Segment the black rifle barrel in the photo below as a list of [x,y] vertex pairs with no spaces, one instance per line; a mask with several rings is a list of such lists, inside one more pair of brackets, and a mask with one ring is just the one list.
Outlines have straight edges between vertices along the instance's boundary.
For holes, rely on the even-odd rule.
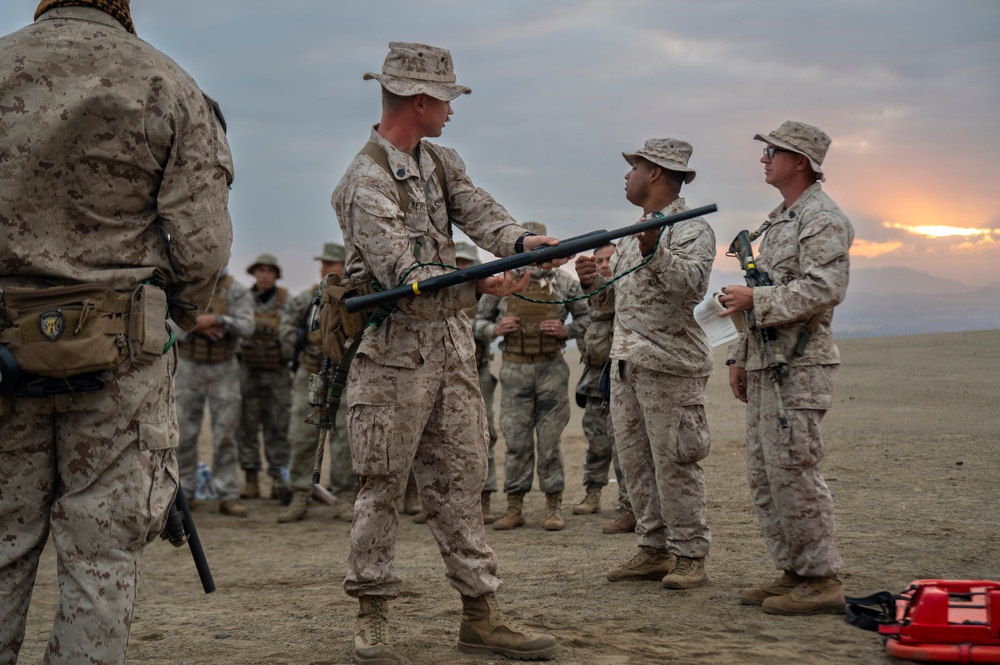
[[609,231],[601,230],[565,240],[554,246],[544,246],[525,252],[467,268],[435,276],[428,279],[370,294],[346,299],[344,303],[348,313],[375,307],[383,303],[417,295],[423,295],[464,283],[481,279],[509,270],[562,258],[590,249],[600,247],[622,237],[671,225],[678,222],[717,212],[716,203],[667,216],[653,218],[624,227]]

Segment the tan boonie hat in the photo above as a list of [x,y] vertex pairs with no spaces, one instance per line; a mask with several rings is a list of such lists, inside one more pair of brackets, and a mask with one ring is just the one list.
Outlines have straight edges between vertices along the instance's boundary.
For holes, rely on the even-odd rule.
[[779,128],[766,135],[759,134],[755,135],[754,139],[784,150],[788,150],[807,157],[813,170],[816,174],[819,181],[825,182],[825,177],[821,168],[825,155],[831,143],[830,137],[817,127],[805,123],[794,121],[785,121]]
[[539,222],[531,221],[520,224],[526,230],[537,235],[547,235],[547,230],[545,225]]
[[261,266],[270,266],[275,268],[277,277],[279,280],[281,278],[282,272],[280,265],[278,263],[277,258],[273,255],[265,253],[258,256],[256,260],[250,265],[248,267],[246,272],[251,275],[252,275],[257,268]]
[[344,246],[337,243],[324,243],[322,255],[313,258],[316,260],[331,262],[346,262],[346,250]]
[[476,246],[467,242],[457,242],[455,245],[456,258],[463,259],[475,262],[479,260],[478,251]]
[[673,138],[657,139],[648,139],[642,148],[632,153],[622,153],[626,161],[631,165],[637,157],[641,157],[668,170],[684,173],[684,182],[689,183],[693,181],[697,172],[686,165],[693,151],[692,146],[687,142]]
[[443,101],[450,101],[463,94],[471,94],[471,89],[457,84],[451,54],[447,49],[417,43],[389,42],[390,50],[384,62],[381,74],[367,73],[362,77],[366,80],[376,79],[384,87],[394,94],[406,97],[424,94]]

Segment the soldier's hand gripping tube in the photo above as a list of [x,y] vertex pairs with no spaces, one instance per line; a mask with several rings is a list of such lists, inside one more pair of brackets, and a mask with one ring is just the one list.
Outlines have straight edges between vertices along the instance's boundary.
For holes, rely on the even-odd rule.
[[[771,327],[761,329],[757,327],[753,309],[749,309],[745,314],[747,326],[752,331],[764,357],[776,400],[776,408],[780,425],[784,430],[788,425],[780,389],[781,382],[787,373],[787,359],[781,345],[776,331]],[[757,268],[748,231],[742,230],[731,243],[727,256],[733,256],[737,258],[744,273],[745,282],[751,289],[757,287],[773,286],[773,282],[768,273]]]
[[160,537],[176,547],[188,544],[200,579],[204,590],[206,594],[214,592],[216,588],[192,515],[186,501],[182,488],[178,486],[174,501],[171,505],[165,527]]
[[399,300],[403,298],[424,295],[447,288],[489,277],[506,271],[568,257],[587,250],[601,247],[616,239],[654,229],[670,226],[678,222],[703,216],[718,211],[715,203],[667,216],[656,217],[625,227],[609,231],[601,230],[564,240],[554,246],[544,246],[522,253],[404,285],[371,294],[346,299],[343,304],[349,313],[374,307],[382,303]]

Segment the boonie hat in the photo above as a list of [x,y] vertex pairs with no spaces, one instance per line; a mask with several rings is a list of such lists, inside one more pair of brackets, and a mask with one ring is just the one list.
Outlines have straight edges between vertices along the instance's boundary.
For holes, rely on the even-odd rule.
[[316,260],[331,262],[340,262],[342,263],[346,261],[346,247],[337,243],[331,242],[323,244],[323,251],[321,255],[313,258]]
[[471,89],[457,84],[451,53],[445,49],[418,43],[398,42],[389,42],[390,50],[384,62],[381,74],[365,73],[364,80],[378,80],[381,85],[394,94],[406,97],[424,94],[443,101],[450,101],[463,94],[471,94]]
[[689,183],[695,179],[696,171],[686,166],[693,151],[691,144],[681,140],[670,138],[659,139],[655,138],[646,141],[643,147],[633,153],[622,153],[624,158],[631,166],[637,157],[641,157],[668,170],[685,173],[684,182]]
[[475,245],[464,241],[455,243],[455,250],[456,258],[463,259],[475,262],[479,260],[478,251]]
[[525,222],[522,225],[526,230],[537,235],[547,235],[547,230],[545,225],[539,222],[533,221]]
[[806,156],[819,181],[825,182],[825,177],[821,168],[825,155],[831,143],[830,137],[817,127],[797,121],[785,121],[779,128],[768,134],[756,134],[754,139],[782,149]]
[[270,266],[275,268],[277,279],[280,279],[282,275],[282,271],[276,257],[270,254],[265,253],[258,256],[256,260],[251,264],[248,267],[246,271],[248,274],[252,275],[257,268],[261,266]]

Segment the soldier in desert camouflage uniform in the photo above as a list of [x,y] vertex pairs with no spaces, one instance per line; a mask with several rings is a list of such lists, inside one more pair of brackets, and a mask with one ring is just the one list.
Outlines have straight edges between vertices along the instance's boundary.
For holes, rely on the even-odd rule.
[[[282,313],[280,328],[280,338],[289,355],[296,354],[298,366],[294,374],[292,410],[288,433],[290,452],[289,464],[290,480],[293,497],[288,509],[278,516],[278,522],[293,522],[306,517],[308,501],[313,491],[312,477],[316,458],[319,430],[304,420],[314,409],[308,404],[309,376],[320,371],[324,357],[320,330],[310,330],[313,309],[312,304],[318,284],[288,300]],[[353,520],[353,507],[357,492],[357,476],[353,473],[346,423],[346,405],[342,403],[335,416],[335,425],[330,432],[330,485],[337,498],[337,517],[349,522]],[[320,262],[320,279],[332,274],[343,278],[346,258],[345,246],[335,243],[326,243],[320,256],[314,258]]]
[[[0,39],[0,269],[0,289],[30,288],[44,304],[48,287],[90,283],[113,289],[127,301],[146,280],[165,290],[170,314],[184,329],[193,329],[228,255],[232,232],[226,203],[233,168],[221,118],[191,78],[171,60],[135,36],[127,2],[45,0],[38,6],[35,24]],[[149,352],[88,377],[94,391],[30,396],[0,396],[0,648],[0,664],[17,662],[40,555],[51,533],[58,560],[59,598],[44,660],[45,664],[124,663],[145,545],[161,531],[177,487],[177,426],[173,403],[173,355],[159,341]],[[67,325],[55,338],[40,342],[56,352],[89,326],[80,321],[80,329]],[[168,337],[157,307],[144,310],[149,330]],[[0,331],[17,334],[6,306],[0,306]],[[32,380],[26,394],[54,391]],[[0,379],[0,394],[13,387],[6,371]],[[81,386],[83,374],[69,377],[70,384]]]
[[225,272],[219,279],[207,310],[198,316],[197,325],[189,334],[178,330],[178,351],[179,361],[176,375],[177,413],[180,429],[180,439],[177,453],[181,483],[187,496],[194,497],[197,481],[198,447],[206,402],[211,416],[213,458],[211,462],[213,493],[220,500],[219,509],[222,514],[245,518],[248,513],[246,506],[239,501],[238,460],[238,433],[241,411],[241,394],[240,371],[236,354],[240,339],[254,331],[253,300],[248,289]]
[[[477,335],[501,337],[502,364],[500,373],[501,395],[500,425],[506,442],[505,477],[504,489],[508,496],[508,510],[493,525],[494,530],[509,530],[527,524],[523,512],[524,497],[531,489],[536,462],[536,444],[539,487],[546,495],[545,530],[562,530],[565,526],[561,511],[562,493],[566,483],[560,442],[562,433],[570,418],[568,391],[569,368],[563,356],[566,340],[580,338],[590,322],[589,307],[583,299],[563,304],[545,304],[514,297],[483,296],[474,326]],[[520,295],[538,301],[562,301],[583,295],[578,281],[563,271],[531,269],[528,287]],[[524,228],[543,235],[547,232],[543,224],[527,221]],[[571,316],[573,321],[567,325],[564,321]]]
[[[400,663],[400,657],[389,641],[388,601],[401,593],[401,579],[393,565],[399,505],[412,464],[429,528],[440,546],[448,580],[462,595],[463,617],[459,633],[460,650],[544,658],[559,650],[554,637],[527,632],[510,621],[498,609],[493,595],[498,587],[496,556],[486,542],[479,503],[487,469],[485,408],[479,386],[471,327],[462,310],[475,304],[476,292],[503,295],[525,285],[503,275],[398,302],[397,308],[379,328],[365,334],[352,367],[347,388],[348,422],[355,470],[360,479],[345,590],[361,602],[354,637],[355,663]],[[382,118],[334,191],[332,201],[348,248],[348,272],[357,280],[375,279],[386,287],[439,275],[446,269],[431,264],[455,264],[452,224],[493,254],[505,256],[557,240],[528,234],[487,192],[473,185],[457,152],[422,140],[440,135],[452,112],[450,101],[470,89],[456,84],[450,52],[422,44],[392,42],[381,73],[364,75],[382,84]]]
[[[613,532],[626,531],[625,526],[632,512],[625,485],[625,481],[614,448],[614,434],[611,422],[609,405],[599,390],[600,378],[604,365],[609,361],[613,336],[614,312],[591,311],[589,326],[578,342],[584,368],[575,391],[578,405],[584,409],[582,426],[588,445],[582,482],[587,491],[584,499],[572,509],[573,514],[599,514],[602,490],[608,483],[609,471],[613,462],[618,486],[619,516],[607,529],[614,527]],[[595,250],[594,255],[598,273],[607,278],[611,278],[610,262],[615,250],[613,243]],[[634,515],[631,526],[627,531],[634,529]]]
[[[576,266],[582,285],[600,291],[590,300],[596,309],[615,312],[615,326],[611,357],[611,409],[619,455],[637,521],[636,531],[640,551],[627,563],[608,572],[608,580],[653,579],[669,589],[690,589],[701,585],[707,580],[704,563],[711,537],[706,522],[704,473],[699,463],[709,452],[710,439],[705,414],[705,387],[712,368],[711,350],[706,336],[693,317],[693,309],[706,293],[715,251],[715,233],[702,217],[622,239],[611,262],[614,276],[625,276],[603,291],[607,279],[597,274],[593,257],[579,256]],[[687,165],[692,149],[688,143],[675,139],[650,139],[636,153],[622,153],[632,168],[626,175],[626,198],[648,215],[668,215],[688,210],[679,190],[694,179],[696,172]],[[624,274],[645,260],[649,263],[635,272]]]
[[282,311],[288,299],[288,290],[275,284],[281,277],[281,268],[273,254],[261,254],[247,269],[247,273],[254,277],[256,283],[250,288],[254,304],[255,329],[252,334],[243,338],[240,349],[240,368],[242,397],[241,428],[238,440],[240,465],[245,474],[244,498],[260,497],[259,472],[262,468],[260,449],[261,434],[272,485],[271,498],[278,498],[279,492],[287,491],[281,470],[287,469],[289,457],[288,430],[291,405],[291,377],[287,365],[291,359],[290,348],[283,349],[278,337]]
[[[840,359],[830,328],[834,306],[845,298],[849,276],[849,251],[854,235],[850,221],[821,188],[820,182],[825,180],[821,166],[831,140],[822,130],[801,122],[787,121],[774,131],[754,138],[767,144],[762,159],[766,182],[779,190],[784,200],[750,238],[763,236],[756,258],[757,269],[770,273],[773,287],[726,286],[721,300],[729,312],[753,310],[758,327],[775,329],[788,362],[788,372],[779,387],[789,427],[779,426],[778,405],[764,357],[755,335],[745,333],[729,352],[730,385],[736,398],[747,403],[747,475],[763,536],[781,577],[761,586],[740,591],[741,603],[762,606],[766,613],[789,615],[845,612],[844,590],[837,576],[842,563],[836,544],[833,500],[818,466],[824,455],[819,423],[830,406]],[[792,353],[807,327],[814,329],[801,354]]]

